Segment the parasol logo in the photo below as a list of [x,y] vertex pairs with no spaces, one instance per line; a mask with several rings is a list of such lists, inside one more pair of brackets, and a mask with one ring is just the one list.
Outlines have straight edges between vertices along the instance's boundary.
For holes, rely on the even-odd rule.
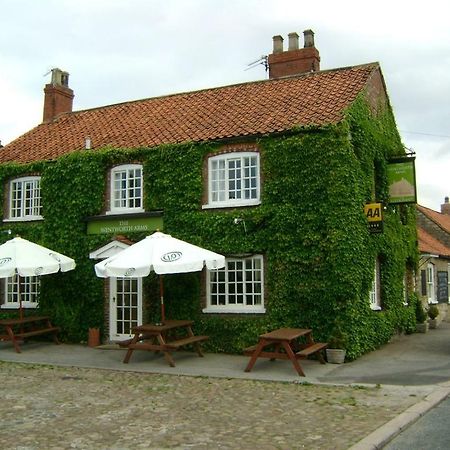
[[4,257],[6,258],[1,258],[0,261],[0,266],[2,266],[9,263],[12,259],[11,257]]
[[132,267],[133,268],[129,268],[125,271],[124,276],[131,276],[136,270],[136,269]]
[[35,275],[37,275],[37,276],[42,274],[43,271],[43,267],[36,267],[34,271]]
[[173,262],[180,259],[182,256],[182,252],[178,251],[172,251],[174,252],[169,252],[161,256],[161,260],[164,262]]

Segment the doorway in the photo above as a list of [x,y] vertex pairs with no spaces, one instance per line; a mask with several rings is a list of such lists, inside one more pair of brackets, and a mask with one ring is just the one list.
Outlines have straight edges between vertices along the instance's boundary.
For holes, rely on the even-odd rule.
[[135,326],[142,325],[142,278],[110,278],[110,341],[119,341],[128,339],[134,335],[132,331]]

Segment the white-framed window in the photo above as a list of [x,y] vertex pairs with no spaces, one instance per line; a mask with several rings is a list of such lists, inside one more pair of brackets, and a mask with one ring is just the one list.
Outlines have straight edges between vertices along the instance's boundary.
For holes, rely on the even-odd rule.
[[122,213],[143,212],[143,174],[142,165],[136,164],[130,164],[114,167],[111,171],[111,200],[110,213]]
[[4,288],[4,302],[1,306],[4,308],[19,308],[20,303],[19,300],[19,292],[20,294],[23,308],[35,308],[38,306],[38,302],[40,289],[40,277],[37,276],[23,277],[16,276],[5,279]]
[[233,152],[212,157],[208,159],[208,204],[202,208],[232,207],[241,206],[250,206],[260,204],[260,157],[258,152]]
[[263,255],[253,255],[253,256],[241,258],[226,258],[225,268],[221,269],[207,271],[207,306],[202,312],[245,313],[265,313],[264,298],[264,278]]
[[406,270],[403,277],[403,304],[404,306],[408,306],[409,302],[408,295],[408,274],[407,270]]
[[436,295],[435,284],[435,269],[434,264],[430,263],[427,264],[426,272],[427,294],[428,303],[433,304],[438,303]]
[[9,218],[5,220],[15,221],[38,220],[42,219],[41,190],[40,185],[41,176],[28,176],[10,180],[9,213]]
[[369,291],[370,306],[372,310],[381,310],[381,306],[380,283],[380,263],[378,257],[375,263],[374,274],[373,278],[370,293]]

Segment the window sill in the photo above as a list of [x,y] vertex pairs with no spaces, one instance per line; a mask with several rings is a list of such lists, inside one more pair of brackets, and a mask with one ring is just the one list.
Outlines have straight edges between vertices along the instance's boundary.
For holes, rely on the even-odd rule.
[[237,201],[224,202],[210,203],[202,205],[202,209],[211,209],[232,208],[240,207],[253,206],[258,206],[262,203],[261,202],[260,200],[254,200],[250,201],[243,201],[235,202]]
[[233,314],[263,314],[267,311],[263,307],[257,308],[249,308],[227,307],[214,307],[210,306],[210,307],[205,308],[201,311],[206,314],[212,313]]
[[371,306],[371,310],[374,311],[380,311],[382,310],[381,306]]
[[[7,303],[9,304],[4,304],[0,305],[0,309],[9,310],[18,310],[19,308],[19,304],[17,303]],[[22,302],[22,308],[25,309],[35,309],[39,306],[37,305],[39,304],[35,303]]]
[[142,208],[136,208],[134,209],[120,209],[108,211],[105,212],[105,215],[114,215],[133,214],[137,214],[145,212],[146,211]]
[[40,221],[44,220],[44,217],[42,216],[31,216],[29,217],[11,218],[7,218],[3,219],[3,223],[14,222],[23,222]]

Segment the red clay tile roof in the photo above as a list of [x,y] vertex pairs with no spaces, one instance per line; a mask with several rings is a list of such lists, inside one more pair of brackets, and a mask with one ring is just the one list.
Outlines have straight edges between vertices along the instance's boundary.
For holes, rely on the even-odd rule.
[[450,257],[450,248],[449,248],[429,234],[423,229],[418,227],[417,232],[418,232],[418,236],[419,250],[421,253],[434,254],[439,256]]
[[225,138],[250,136],[289,130],[296,126],[315,125],[319,126],[342,121],[345,110],[366,86],[373,73],[380,69],[377,63],[306,74],[299,76],[253,82],[129,102],[63,114],[50,123],[41,124],[4,147],[0,152],[0,162],[12,161],[23,162],[55,159],[66,153],[84,148],[86,136],[91,138],[93,149],[108,146],[119,148],[151,147],[162,144],[198,141],[219,140]]
[[446,232],[450,234],[450,215],[440,213],[431,209],[424,207],[420,205],[417,205],[417,209],[430,219],[432,221]]

